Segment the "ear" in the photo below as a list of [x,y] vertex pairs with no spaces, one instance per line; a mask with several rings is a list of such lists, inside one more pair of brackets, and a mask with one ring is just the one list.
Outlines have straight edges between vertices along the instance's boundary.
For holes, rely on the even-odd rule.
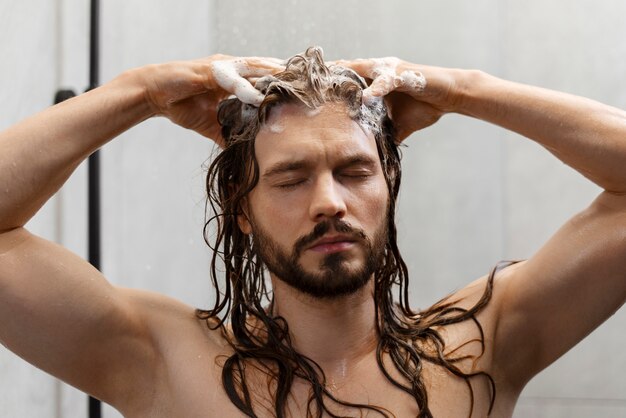
[[247,199],[244,198],[241,205],[241,210],[237,217],[237,221],[239,229],[245,234],[248,235],[252,233],[252,228],[250,220],[249,221],[248,210]]
[[251,234],[252,230],[252,228],[247,215],[244,213],[242,213],[237,216],[237,221],[239,228],[243,233],[247,235]]

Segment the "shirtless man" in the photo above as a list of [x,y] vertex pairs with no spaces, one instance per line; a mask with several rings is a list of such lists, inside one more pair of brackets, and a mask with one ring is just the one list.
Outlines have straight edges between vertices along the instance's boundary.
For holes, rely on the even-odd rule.
[[[590,100],[500,80],[481,72],[428,67],[393,59],[342,61],[328,69],[315,48],[284,66],[270,59],[215,56],[202,60],[148,66],[126,72],[104,86],[45,110],[0,134],[0,328],[0,341],[27,361],[117,408],[125,417],[348,416],[445,417],[510,417],[523,385],[618,310],[626,298],[626,113]],[[531,138],[604,189],[586,210],[572,218],[529,260],[499,267],[423,313],[412,312],[406,299],[407,272],[397,250],[393,220],[399,165],[396,143],[452,112],[483,119]],[[152,116],[163,116],[218,142],[224,149],[210,168],[210,199],[220,216],[212,278],[223,294],[210,311],[198,311],[166,296],[112,286],[89,264],[60,246],[30,234],[23,226],[63,184],[82,160],[123,131]],[[263,304],[263,266],[268,267],[273,293],[272,302]],[[393,301],[390,287],[399,282],[401,299]]]

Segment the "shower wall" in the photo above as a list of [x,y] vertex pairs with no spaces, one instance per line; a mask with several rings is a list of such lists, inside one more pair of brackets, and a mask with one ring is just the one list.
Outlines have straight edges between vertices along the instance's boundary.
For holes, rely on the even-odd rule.
[[[328,59],[394,55],[413,62],[444,66],[481,69],[504,78],[586,96],[626,109],[626,29],[621,21],[626,5],[618,0],[598,2],[479,0],[402,1],[299,1],[189,0],[183,3],[161,0],[108,0],[101,5],[102,82],[106,82],[125,69],[149,63],[200,57],[218,52],[234,55],[290,56],[313,44],[323,46]],[[404,149],[404,179],[398,214],[400,244],[411,273],[411,299],[416,307],[426,307],[448,293],[487,273],[498,260],[528,258],[570,217],[587,206],[601,190],[540,147],[512,133],[469,118],[449,114],[433,126],[410,137]],[[112,283],[162,292],[196,306],[208,307],[212,294],[208,279],[209,251],[201,239],[204,220],[204,168],[214,150],[211,143],[158,117],[130,130],[102,150],[103,272]],[[82,92],[87,85],[88,7],[85,1],[71,0],[42,1],[0,2],[0,129],[49,105],[57,88],[69,87]],[[626,310],[621,311],[529,384],[519,401],[514,417],[626,417],[626,355],[624,351]],[[85,396],[0,348],[0,417],[87,417]],[[86,171],[83,164],[64,187],[28,225],[31,230],[86,256]],[[104,417],[120,417],[112,408],[106,407]]]

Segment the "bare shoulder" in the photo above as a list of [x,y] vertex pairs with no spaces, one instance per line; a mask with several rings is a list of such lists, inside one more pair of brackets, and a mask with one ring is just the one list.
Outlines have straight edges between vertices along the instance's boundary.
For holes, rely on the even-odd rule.
[[473,281],[464,287],[453,293],[441,302],[450,305],[450,317],[465,319],[450,321],[446,326],[439,329],[450,351],[457,350],[456,355],[463,355],[476,359],[470,362],[466,372],[484,371],[488,373],[502,382],[502,378],[498,375],[498,371],[493,368],[495,356],[498,351],[496,345],[498,329],[502,322],[502,306],[507,303],[510,292],[510,283],[518,271],[527,261],[511,262],[499,262],[489,273]]
[[113,285],[97,270],[80,257],[59,245],[34,235],[22,227],[0,234],[0,316],[12,319],[0,322],[0,341],[9,349],[34,365],[75,387],[118,408],[127,416],[150,416],[132,412],[148,410],[154,401],[154,394],[163,388],[165,371],[187,358],[172,348],[178,345],[192,348],[210,359],[220,346],[220,333],[210,330],[207,323],[197,319],[193,308],[172,298],[151,292],[121,288]]
[[513,265],[503,262],[494,267],[491,271],[456,291],[429,308],[420,313],[420,327],[429,327],[425,334],[438,336],[431,339],[423,338],[422,349],[437,360],[424,362],[424,382],[429,392],[429,404],[442,416],[459,416],[472,404],[473,416],[487,416],[491,408],[492,416],[510,416],[518,395],[517,388],[510,385],[494,366],[494,356],[496,352],[495,337],[498,328],[500,307],[509,282],[508,277],[519,263]]
[[475,280],[451,295],[447,299],[452,305],[456,309],[467,314],[468,320],[459,323],[447,332],[451,347],[462,345],[473,339],[482,339],[484,343],[479,352],[475,349],[471,351],[473,355],[481,354],[480,360],[477,364],[485,371],[492,371],[493,356],[496,351],[495,343],[499,325],[502,320],[502,305],[507,303],[511,279],[516,276],[516,271],[526,263],[526,261],[499,262],[489,273]]

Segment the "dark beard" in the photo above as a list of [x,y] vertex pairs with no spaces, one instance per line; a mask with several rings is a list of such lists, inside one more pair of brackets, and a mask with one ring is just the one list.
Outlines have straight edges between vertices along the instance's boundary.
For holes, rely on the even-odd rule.
[[[339,219],[332,219],[317,224],[312,232],[298,239],[291,254],[282,250],[269,235],[253,222],[253,251],[276,277],[295,289],[316,298],[335,298],[352,294],[365,286],[379,268],[384,255],[387,238],[387,226],[384,219],[371,240],[362,230],[354,228],[349,224]],[[320,263],[320,273],[307,273],[298,261],[302,252],[316,240],[320,238],[330,230],[353,236],[360,246],[365,247],[363,265],[356,269],[346,265],[347,256],[343,251],[326,255]]]

